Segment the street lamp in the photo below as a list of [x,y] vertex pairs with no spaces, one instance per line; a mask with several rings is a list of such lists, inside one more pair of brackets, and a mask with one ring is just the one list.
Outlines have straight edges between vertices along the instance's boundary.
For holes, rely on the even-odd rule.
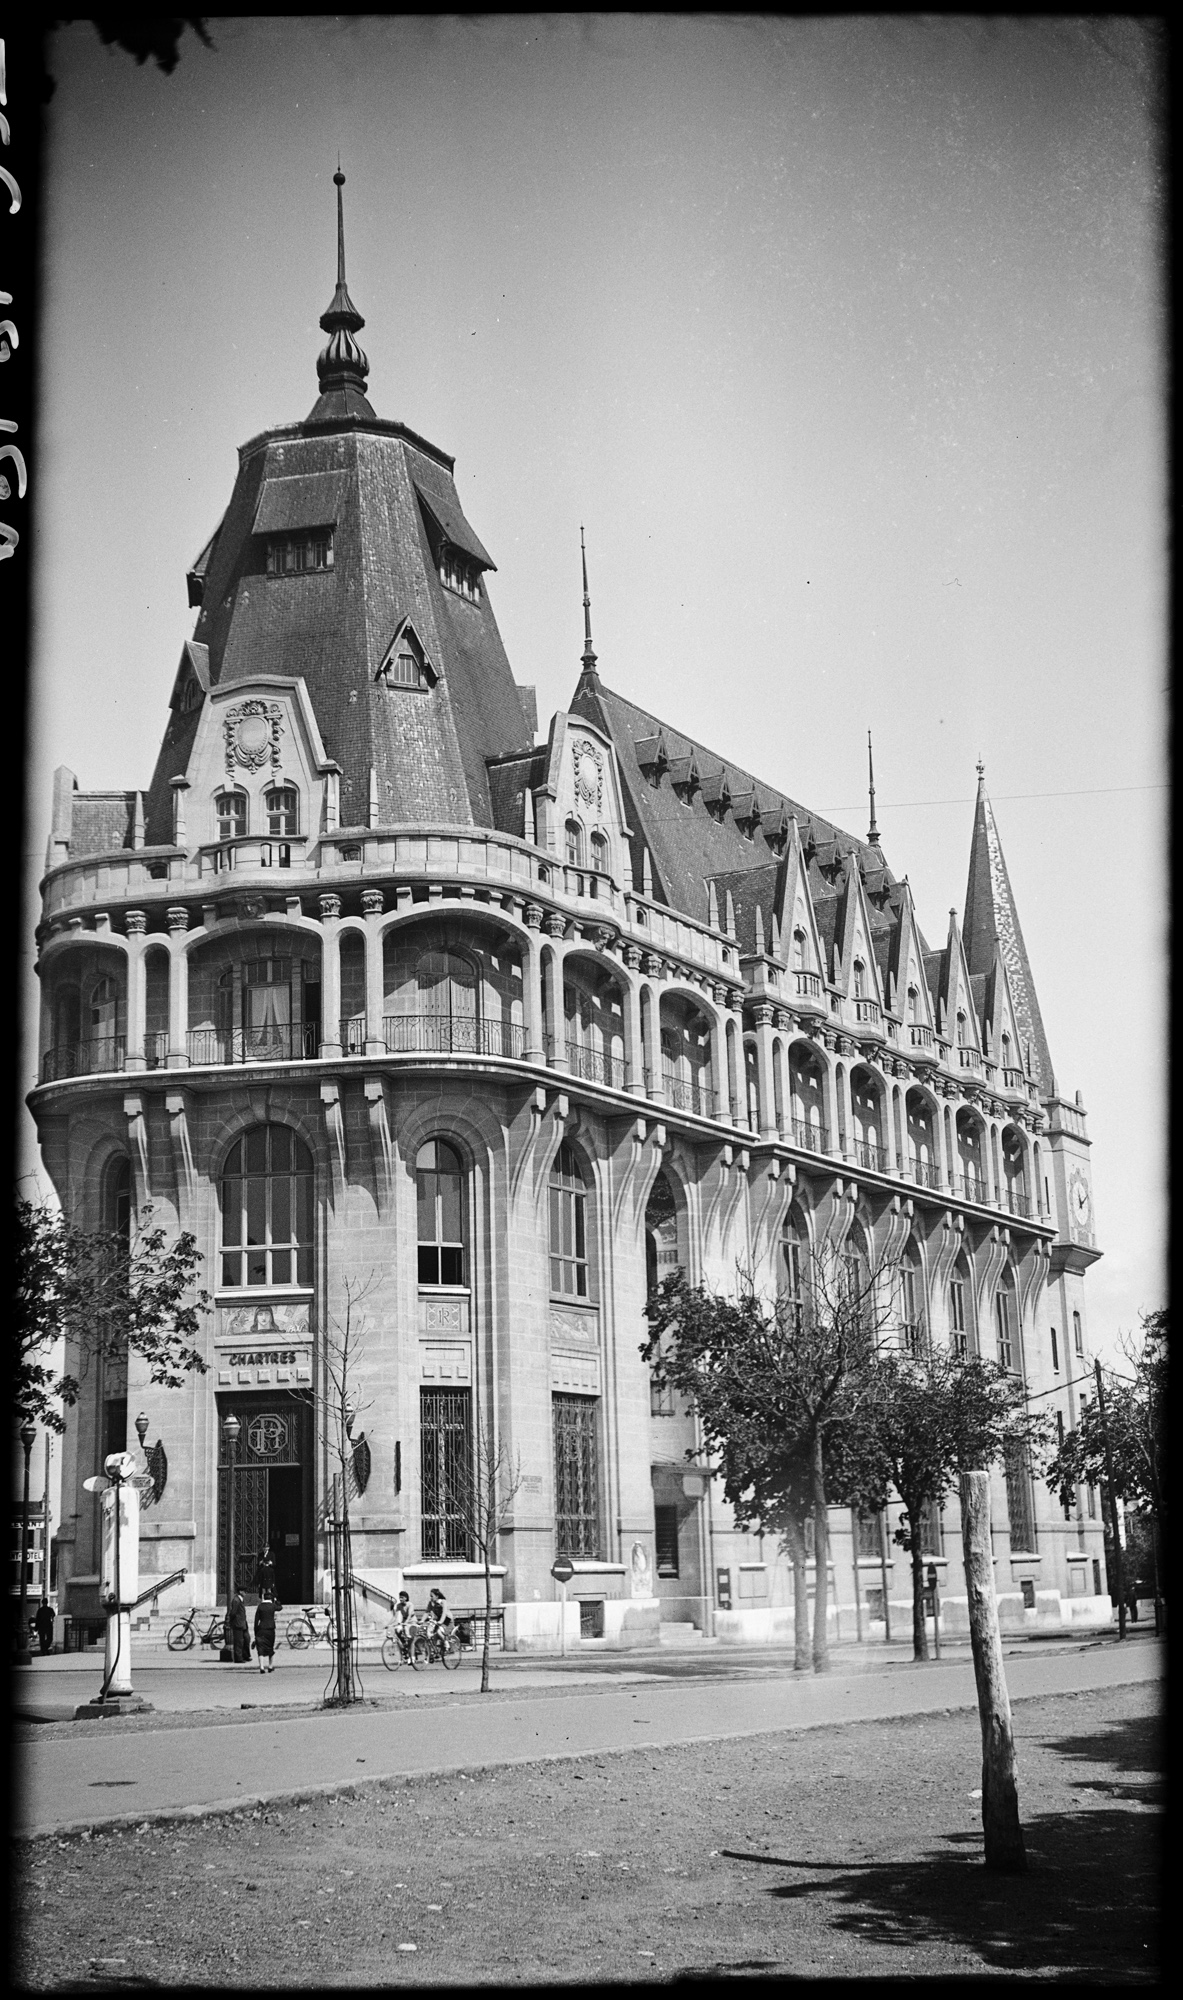
[[24,1452],[23,1505],[21,1529],[21,1571],[18,1639],[15,1654],[16,1664],[30,1665],[32,1657],[28,1639],[28,1588],[29,1510],[30,1469],[31,1452],[36,1438],[36,1427],[31,1420],[26,1420],[19,1433]]
[[225,1419],[222,1427],[228,1450],[228,1531],[227,1606],[234,1594],[235,1580],[235,1477],[236,1449],[241,1428],[240,1421],[231,1412]]
[[135,1419],[134,1425],[139,1441],[141,1449],[145,1449],[145,1441],[149,1426],[149,1419],[146,1413],[142,1412]]

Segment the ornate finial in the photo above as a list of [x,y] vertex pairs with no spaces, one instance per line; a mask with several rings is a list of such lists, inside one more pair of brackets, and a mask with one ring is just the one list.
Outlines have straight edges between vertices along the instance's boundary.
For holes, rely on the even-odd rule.
[[589,597],[584,529],[581,523],[581,552],[583,583],[583,598],[585,633],[585,643],[582,658],[582,668],[584,676],[595,677],[597,673],[597,657],[593,649],[590,616],[590,595]]
[[346,180],[338,161],[338,169],[333,177],[337,192],[337,284],[332,300],[318,323],[329,336],[329,341],[318,357],[317,368],[322,394],[332,389],[354,388],[364,395],[369,367],[368,359],[353,336],[366,323],[349,297],[346,281],[342,190]]
[[979,756],[976,767],[980,795],[984,787],[984,776],[985,768],[983,759]]
[[876,822],[875,805],[875,791],[871,731],[868,729],[868,753],[870,814],[869,829],[867,837],[868,843],[875,846],[879,846],[879,833]]

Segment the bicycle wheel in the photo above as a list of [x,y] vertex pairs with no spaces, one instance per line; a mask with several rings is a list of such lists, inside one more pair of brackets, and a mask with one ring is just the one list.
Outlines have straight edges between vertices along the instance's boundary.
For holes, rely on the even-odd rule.
[[209,1644],[218,1651],[226,1645],[225,1622],[217,1621],[211,1628],[209,1636]]
[[401,1664],[402,1660],[401,1650],[396,1639],[388,1635],[383,1641],[381,1651],[382,1662],[385,1668],[391,1671],[397,1670]]
[[298,1650],[306,1648],[311,1644],[311,1636],[306,1619],[294,1620],[288,1626],[286,1636],[289,1647]]
[[429,1643],[425,1637],[418,1636],[411,1641],[410,1660],[413,1669],[418,1670],[430,1663],[430,1652]]
[[182,1621],[170,1628],[167,1634],[166,1644],[169,1650],[190,1650],[194,1643],[194,1633],[191,1621]]
[[461,1650],[460,1642],[456,1633],[452,1632],[441,1640],[441,1659],[445,1670],[454,1670],[460,1664]]

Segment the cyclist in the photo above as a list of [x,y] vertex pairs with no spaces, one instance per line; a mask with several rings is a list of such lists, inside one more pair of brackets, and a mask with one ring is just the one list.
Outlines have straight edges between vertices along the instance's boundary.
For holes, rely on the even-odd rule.
[[394,1607],[392,1621],[394,1634],[405,1654],[409,1644],[414,1614],[409,1594],[405,1589],[399,1593],[397,1602]]
[[433,1587],[429,1595],[426,1611],[427,1634],[429,1638],[440,1637],[452,1624],[447,1612],[446,1601],[438,1587]]

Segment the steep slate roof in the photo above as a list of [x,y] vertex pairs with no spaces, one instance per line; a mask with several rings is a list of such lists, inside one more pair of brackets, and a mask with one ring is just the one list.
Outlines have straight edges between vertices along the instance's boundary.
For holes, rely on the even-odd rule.
[[137,794],[129,792],[87,794],[78,791],[73,794],[69,837],[71,859],[106,853],[132,846]]
[[1025,1064],[1029,1052],[1031,1073],[1042,1093],[1054,1090],[1053,1068],[1031,969],[996,825],[980,766],[962,936],[971,977],[990,973],[997,941],[1008,977]]

